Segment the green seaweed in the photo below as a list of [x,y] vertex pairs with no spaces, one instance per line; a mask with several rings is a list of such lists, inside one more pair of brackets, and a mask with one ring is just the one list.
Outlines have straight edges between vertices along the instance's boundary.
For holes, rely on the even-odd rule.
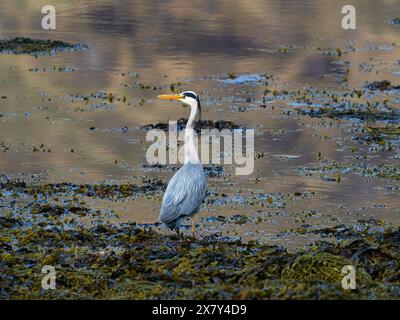
[[[290,252],[284,248],[270,245],[217,240],[211,237],[200,240],[172,235],[162,235],[149,228],[144,229],[133,223],[109,223],[102,220],[92,224],[72,217],[68,224],[63,223],[62,216],[79,212],[76,206],[42,206],[32,214],[43,219],[27,219],[28,213],[14,217],[1,217],[0,242],[0,299],[346,299],[397,299],[400,291],[400,228],[366,236],[362,233],[354,231],[352,240],[339,243],[318,242],[295,253]],[[357,271],[357,290],[346,290],[341,287],[342,269],[346,265],[353,265]],[[41,271],[44,265],[53,265],[56,271],[56,290],[44,290],[41,286],[43,275]],[[52,210],[58,214],[49,215]]]
[[[353,264],[346,257],[334,255],[326,252],[319,252],[315,253],[311,253],[301,254],[290,264],[286,266],[282,273],[282,279],[292,279],[306,281],[319,281],[334,284],[340,282],[344,275],[341,273],[342,267]],[[369,274],[363,268],[358,268],[357,273],[357,277],[359,284],[364,284],[371,281]]]
[[16,38],[0,40],[0,53],[15,54],[23,54],[36,55],[53,54],[64,51],[77,51],[86,50],[88,46],[77,44],[72,44],[65,42],[57,40],[47,40],[35,39],[20,37],[16,37]]
[[38,184],[27,184],[23,181],[10,180],[6,182],[0,182],[0,189],[21,193],[34,196],[41,195],[62,195],[83,196],[101,198],[124,198],[138,196],[154,195],[166,189],[166,184],[162,181],[158,179],[150,179],[142,178],[142,185],[130,184],[110,184],[106,183],[90,184],[84,184],[78,185],[70,183]]
[[[211,130],[213,129],[222,130],[226,129],[231,130],[243,128],[231,121],[223,120],[219,120],[215,121],[211,120],[199,120],[195,122],[194,129],[199,133],[202,129],[206,129]],[[169,130],[169,123],[161,123],[151,124],[142,126],[141,129],[146,131],[156,129],[167,131]],[[177,122],[177,130],[179,131],[183,130],[186,126],[187,120],[186,118],[180,118]]]
[[350,109],[328,108],[321,108],[297,109],[300,114],[318,118],[325,117],[333,119],[350,118],[355,118],[360,119],[364,121],[375,121],[398,120],[400,117],[400,113],[396,110],[390,111],[372,110],[365,110],[355,107]]
[[393,127],[368,127],[367,130],[367,136],[363,139],[367,141],[372,141],[376,142],[381,145],[385,145],[389,143],[394,140],[395,141],[399,140],[400,138],[400,128],[392,126]]

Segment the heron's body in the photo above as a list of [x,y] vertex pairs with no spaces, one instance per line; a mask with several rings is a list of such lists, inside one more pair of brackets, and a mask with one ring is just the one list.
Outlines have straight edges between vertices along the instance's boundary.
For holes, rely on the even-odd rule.
[[[160,220],[171,229],[179,229],[181,220],[187,217],[191,217],[197,213],[201,204],[205,198],[207,185],[205,175],[197,153],[195,142],[194,120],[200,109],[200,101],[197,95],[193,91],[189,91],[176,95],[164,95],[158,96],[162,99],[173,100],[177,100],[189,105],[191,109],[190,115],[185,130],[185,159],[184,164],[175,174],[171,179],[165,192],[160,212]],[[193,234],[194,236],[195,225],[193,222],[192,227]]]
[[163,200],[160,213],[160,220],[172,229],[179,227],[180,222],[183,218],[192,216],[198,212],[199,208],[205,197],[206,193],[206,178],[201,164],[186,163],[180,168],[171,179],[167,187]]

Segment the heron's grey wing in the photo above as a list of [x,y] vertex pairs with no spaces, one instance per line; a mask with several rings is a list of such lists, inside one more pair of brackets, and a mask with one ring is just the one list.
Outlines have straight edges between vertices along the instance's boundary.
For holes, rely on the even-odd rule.
[[180,168],[171,179],[167,187],[163,200],[160,213],[160,219],[162,222],[167,224],[178,219],[195,213],[201,204],[205,197],[206,187],[206,179],[202,168],[200,164],[186,164]]

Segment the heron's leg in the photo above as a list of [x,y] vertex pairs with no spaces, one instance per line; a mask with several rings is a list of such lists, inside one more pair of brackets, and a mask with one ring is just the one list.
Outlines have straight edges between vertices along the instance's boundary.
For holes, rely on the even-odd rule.
[[199,212],[200,212],[198,209],[197,211],[192,217],[192,232],[193,238],[195,238],[196,226],[196,225],[199,220]]
[[194,217],[192,217],[192,237],[195,238],[196,224]]

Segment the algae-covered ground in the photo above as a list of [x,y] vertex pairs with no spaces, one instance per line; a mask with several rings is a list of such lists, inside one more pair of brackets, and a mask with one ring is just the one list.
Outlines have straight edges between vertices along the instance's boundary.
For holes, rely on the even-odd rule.
[[[101,223],[94,225],[75,224],[67,226],[58,223],[56,218],[47,225],[33,224],[25,225],[23,221],[1,217],[1,226],[5,229],[1,237],[0,263],[2,272],[0,276],[2,299],[75,299],[121,298],[126,299],[227,299],[231,298],[248,299],[252,298],[283,299],[347,299],[360,298],[365,299],[398,298],[400,293],[400,234],[398,229],[371,237],[365,237],[361,234],[355,235],[353,241],[340,245],[319,243],[304,251],[294,254],[275,246],[266,246],[236,242],[232,243],[210,240],[199,241],[175,236],[164,236],[131,224],[120,225]],[[340,272],[345,265],[353,265],[357,272],[357,290],[344,290],[340,284],[344,275]],[[41,290],[42,268],[46,264],[56,268],[56,290]]]
[[[58,204],[50,204],[43,200],[43,194],[62,192],[66,186],[51,186],[39,187],[17,182],[8,181],[2,183],[2,193],[12,192],[16,198],[23,193],[36,195],[33,202],[15,206],[13,212],[0,217],[0,299],[217,299],[397,299],[400,295],[400,229],[366,229],[345,227],[320,230],[342,240],[334,242],[320,241],[292,253],[281,246],[262,245],[252,241],[245,243],[222,238],[217,235],[195,239],[190,237],[155,232],[154,225],[143,226],[132,223],[110,223],[104,212],[96,211],[76,199],[70,203],[66,200],[60,200]],[[54,266],[56,274],[56,289],[42,289],[42,268],[47,265]],[[356,269],[356,289],[352,290],[342,288],[342,268],[349,265]],[[94,187],[98,196],[116,195],[126,188]],[[158,191],[152,183],[141,189],[145,194]],[[81,186],[74,189],[77,194],[90,191]]]
[[87,50],[87,46],[79,44],[71,44],[63,41],[57,40],[50,40],[34,39],[22,37],[15,37],[17,38],[4,39],[0,40],[0,53],[7,54],[18,54],[41,55],[50,55],[55,54],[59,52],[78,51]]

